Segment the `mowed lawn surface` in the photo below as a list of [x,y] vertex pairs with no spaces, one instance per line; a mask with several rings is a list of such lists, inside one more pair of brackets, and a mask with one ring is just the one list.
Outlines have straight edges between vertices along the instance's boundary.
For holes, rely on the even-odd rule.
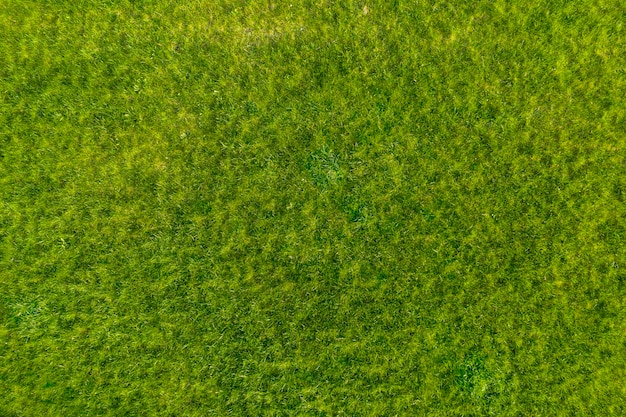
[[0,4],[0,416],[606,416],[626,414],[626,5],[622,0],[337,1],[319,0],[59,1],[4,0]]

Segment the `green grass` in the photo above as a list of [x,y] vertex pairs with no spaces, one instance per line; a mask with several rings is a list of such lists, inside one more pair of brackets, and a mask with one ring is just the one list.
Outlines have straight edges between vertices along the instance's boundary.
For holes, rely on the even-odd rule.
[[241,0],[65,1],[3,0],[0,4],[0,416],[13,416],[586,416],[623,415],[626,411],[626,5],[622,0],[416,1]]

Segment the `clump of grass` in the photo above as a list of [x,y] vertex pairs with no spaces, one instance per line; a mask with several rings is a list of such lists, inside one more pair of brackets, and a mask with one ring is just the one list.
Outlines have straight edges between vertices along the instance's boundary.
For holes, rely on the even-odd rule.
[[311,180],[316,187],[323,189],[337,185],[342,180],[344,176],[341,169],[339,156],[331,150],[323,147],[311,153],[306,162],[306,168],[309,173]]

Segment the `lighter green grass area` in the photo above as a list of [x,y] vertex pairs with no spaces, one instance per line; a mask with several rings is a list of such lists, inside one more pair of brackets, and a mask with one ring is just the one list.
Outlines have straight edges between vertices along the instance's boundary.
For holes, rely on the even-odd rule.
[[0,416],[609,416],[626,414],[626,2],[621,0],[417,1],[240,0],[64,1],[5,0],[0,3]]

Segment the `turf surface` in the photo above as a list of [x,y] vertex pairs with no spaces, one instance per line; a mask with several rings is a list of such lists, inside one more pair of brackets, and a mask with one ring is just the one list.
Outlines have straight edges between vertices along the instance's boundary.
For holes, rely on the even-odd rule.
[[418,1],[287,1],[198,0],[178,1],[0,1],[0,416],[393,416],[600,416],[626,414],[626,32],[626,3],[620,0]]

